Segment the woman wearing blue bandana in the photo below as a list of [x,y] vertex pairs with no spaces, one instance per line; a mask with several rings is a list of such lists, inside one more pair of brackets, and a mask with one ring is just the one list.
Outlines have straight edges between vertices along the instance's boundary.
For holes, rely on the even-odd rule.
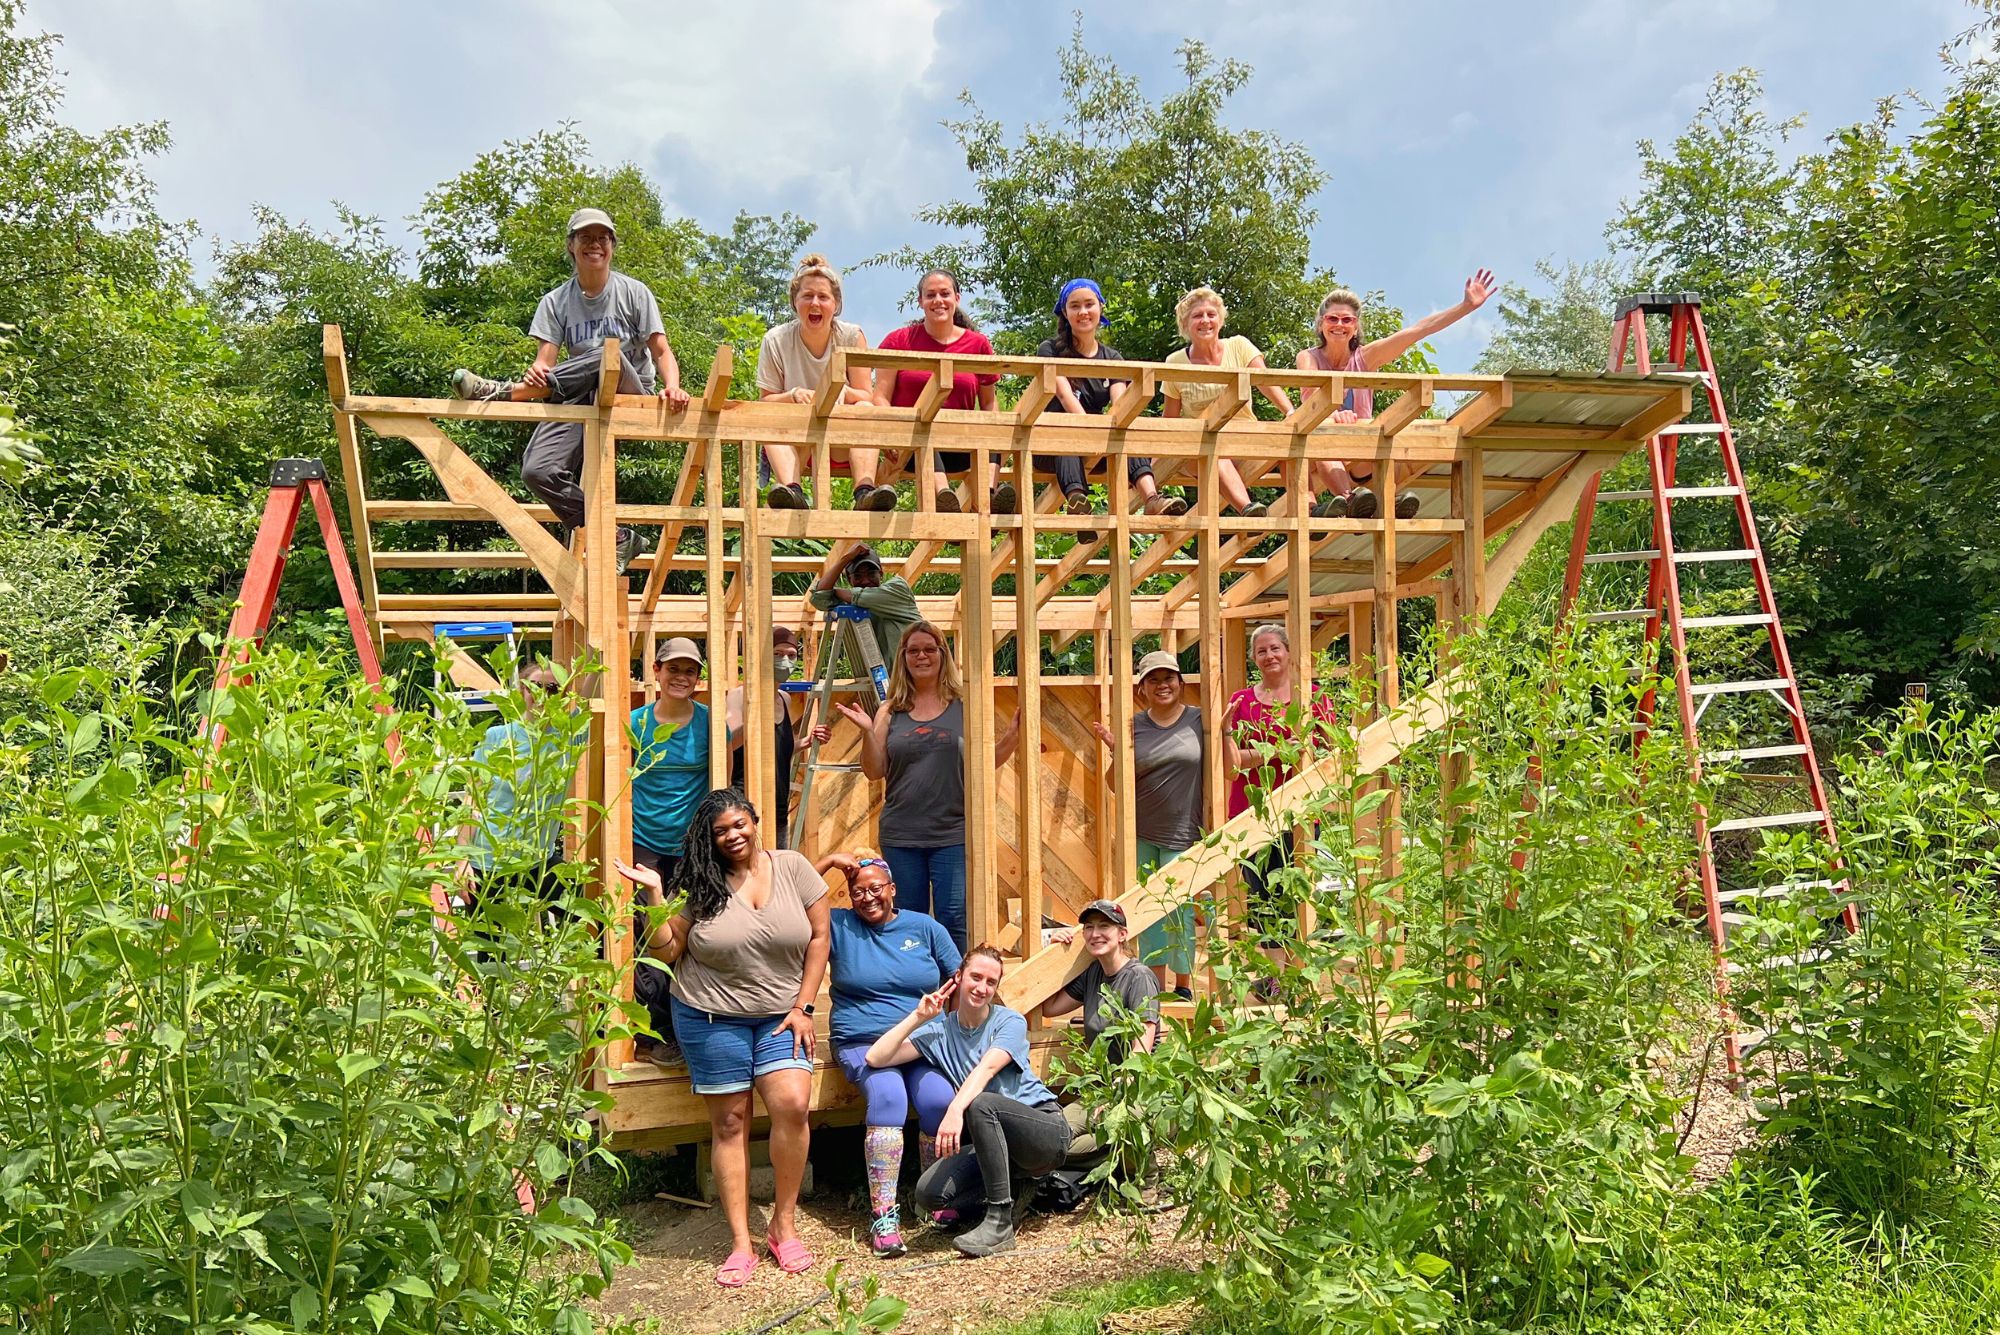
[[[1122,353],[1099,340],[1103,322],[1103,300],[1100,286],[1089,278],[1077,278],[1062,285],[1055,307],[1057,327],[1055,336],[1040,343],[1036,356],[1112,361],[1122,360]],[[1060,376],[1057,380],[1057,401],[1065,412],[1098,415],[1132,388],[1129,383],[1102,378]],[[1078,456],[1037,456],[1036,468],[1053,473],[1066,499],[1065,511],[1074,515],[1093,513],[1085,479],[1084,460]],[[1186,512],[1184,500],[1160,494],[1149,458],[1127,457],[1128,479],[1144,502],[1145,514],[1176,515]],[[1078,540],[1089,540],[1093,535],[1085,533]]]

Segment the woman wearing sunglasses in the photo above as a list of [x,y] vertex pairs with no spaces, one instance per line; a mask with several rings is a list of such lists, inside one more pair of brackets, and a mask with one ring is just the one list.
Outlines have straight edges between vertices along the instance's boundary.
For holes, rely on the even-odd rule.
[[820,869],[837,868],[846,876],[852,908],[833,910],[831,934],[831,1034],[836,1062],[866,1100],[864,1150],[872,1220],[870,1245],[877,1256],[892,1257],[904,1254],[897,1195],[907,1122],[914,1107],[918,1116],[920,1161],[927,1168],[935,1157],[935,1131],[955,1092],[951,1082],[925,1060],[887,1068],[870,1068],[865,1059],[870,1047],[959,969],[962,954],[941,924],[924,913],[896,908],[896,886],[888,863],[866,851],[858,855],[835,853],[818,860]]

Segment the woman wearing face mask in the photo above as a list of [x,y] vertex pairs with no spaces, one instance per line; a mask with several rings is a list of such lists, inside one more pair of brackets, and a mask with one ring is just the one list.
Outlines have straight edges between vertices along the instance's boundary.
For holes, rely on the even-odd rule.
[[[1492,271],[1481,269],[1466,281],[1463,299],[1456,305],[1366,344],[1361,339],[1362,302],[1358,295],[1344,287],[1329,293],[1320,304],[1317,320],[1318,344],[1301,350],[1294,362],[1300,370],[1374,372],[1392,363],[1420,341],[1458,321],[1482,306],[1497,288]],[[1333,494],[1314,506],[1314,515],[1323,518],[1374,518],[1379,513],[1380,499],[1366,483],[1374,480],[1372,459],[1360,474],[1338,463],[1314,464],[1315,482]],[[1373,416],[1373,390],[1347,390],[1342,408],[1327,419],[1336,422],[1363,421]],[[1416,517],[1420,497],[1407,490],[1396,497],[1395,514],[1400,520]],[[1400,479],[1421,472],[1426,464],[1399,468]],[[1301,406],[1320,390],[1306,390]]]
[[[1175,305],[1178,331],[1190,341],[1187,347],[1170,353],[1166,363],[1217,367],[1230,370],[1266,368],[1262,352],[1248,339],[1239,335],[1223,338],[1221,332],[1227,320],[1227,307],[1216,290],[1205,286],[1188,291]],[[1223,390],[1219,383],[1166,383],[1162,417],[1202,416]],[[1226,500],[1244,517],[1261,517],[1268,511],[1264,503],[1252,501],[1236,466],[1228,460],[1218,460],[1218,483]],[[1284,388],[1261,386],[1257,389],[1287,417],[1295,410]],[[1238,415],[1253,414],[1251,405],[1246,402]]]
[[[840,713],[863,730],[862,771],[871,780],[887,780],[877,831],[896,883],[911,906],[934,914],[962,947],[967,933],[965,894],[965,766],[986,761],[965,755],[964,685],[960,670],[940,631],[928,621],[917,621],[904,634],[890,672],[886,700],[872,713],[849,701],[835,704]],[[991,763],[996,770],[1012,756],[1018,742],[1019,711],[997,741]]]
[[[830,364],[835,348],[866,349],[867,341],[861,327],[838,319],[843,307],[841,277],[823,254],[810,253],[801,260],[789,284],[789,298],[796,318],[770,330],[763,336],[757,369],[757,383],[761,398],[806,404],[813,402]],[[806,509],[810,504],[800,484],[799,449],[789,445],[767,444],[763,447],[773,478],[765,503],[775,509]],[[865,369],[849,370],[840,402],[847,405],[870,402],[870,390]]]
[[[774,841],[780,848],[787,846],[790,818],[792,768],[795,752],[795,710],[809,707],[809,700],[780,689],[797,675],[802,648],[796,631],[782,626],[773,628],[772,664],[776,696],[774,825],[776,832]],[[733,756],[731,784],[740,791],[748,791],[742,740],[743,722],[746,716],[742,688],[729,691],[727,706]],[[823,744],[831,733],[824,723],[815,723],[810,734]]]
[[[1232,775],[1226,812],[1229,818],[1249,809],[1251,782],[1268,795],[1296,773],[1283,753],[1286,748],[1309,750],[1318,731],[1337,722],[1331,697],[1314,690],[1308,673],[1302,681],[1295,672],[1288,632],[1278,624],[1264,624],[1252,631],[1250,649],[1260,680],[1233,695],[1223,725],[1224,764]],[[1295,849],[1292,835],[1288,830],[1281,839],[1282,862],[1273,848],[1254,855],[1244,871],[1253,913],[1276,914],[1269,878],[1275,867],[1290,863]]]
[[[963,311],[959,281],[948,270],[928,271],[919,281],[918,298],[923,318],[886,334],[880,350],[976,356],[993,356],[993,346]],[[895,494],[892,482],[878,487],[878,450],[856,448],[849,450],[856,510],[894,510]],[[917,370],[883,370],[876,373],[872,402],[879,407],[914,407],[933,373]],[[956,372],[942,408],[992,410],[997,403],[997,373]],[[937,451],[934,479],[919,479],[917,486],[934,485],[937,511],[959,513],[963,506],[951,487],[948,474],[968,471],[971,457],[962,451]],[[1018,499],[1011,484],[1000,485],[997,459],[990,469],[990,504],[993,513],[1017,513]],[[892,453],[886,475],[892,477],[900,465]]]
[[[1103,304],[1101,289],[1093,279],[1072,279],[1060,289],[1055,307],[1056,333],[1037,347],[1035,356],[1111,361],[1123,361],[1123,354],[1102,342]],[[1130,383],[1095,377],[1063,376],[1056,378],[1057,401],[1064,412],[1098,415],[1131,391]],[[1082,457],[1072,455],[1037,456],[1036,467],[1053,473],[1065,499],[1066,512],[1076,515],[1092,513]],[[1160,494],[1150,459],[1127,456],[1128,478],[1148,515],[1179,515],[1187,510],[1184,500]]]
[[897,905],[896,887],[887,862],[864,851],[858,855],[835,853],[820,859],[821,869],[839,868],[847,878],[852,909],[834,909],[831,926],[831,1034],[836,1062],[866,1100],[864,1151],[871,1209],[871,1249],[878,1257],[904,1254],[897,1194],[907,1122],[914,1109],[918,1117],[920,1161],[927,1169],[935,1158],[935,1131],[954,1094],[953,1085],[930,1063],[920,1060],[885,1068],[871,1067],[865,1058],[872,1044],[959,970],[961,951],[935,918]]
[[982,944],[967,953],[956,977],[922,998],[916,1008],[870,1046],[865,1058],[871,1067],[886,1068],[926,1059],[952,1081],[956,1091],[937,1128],[938,1160],[921,1176],[916,1189],[917,1202],[925,1211],[964,1210],[984,1199],[984,1217],[974,1229],[954,1239],[954,1247],[966,1256],[986,1257],[1014,1249],[1017,1204],[1031,1200],[1036,1179],[1061,1165],[1071,1140],[1069,1126],[1055,1097],[1032,1070],[1025,1017],[997,1000],[1003,961],[997,948]]

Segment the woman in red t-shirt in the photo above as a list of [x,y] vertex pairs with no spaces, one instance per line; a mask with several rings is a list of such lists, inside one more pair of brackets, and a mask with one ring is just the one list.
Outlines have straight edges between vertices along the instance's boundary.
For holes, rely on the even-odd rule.
[[[994,348],[963,311],[958,280],[947,270],[929,270],[919,282],[918,299],[923,319],[888,333],[879,344],[880,351],[909,351],[966,356],[994,356]],[[893,510],[896,503],[893,482],[877,486],[878,450],[854,448],[848,453],[854,484],[855,510]],[[915,370],[879,371],[874,376],[873,403],[879,407],[915,407],[933,373]],[[994,410],[998,374],[958,372],[943,408]],[[970,466],[970,456],[964,452],[939,450],[936,454],[936,507],[940,512],[960,513],[962,504],[950,485],[948,474],[965,472]],[[1012,485],[998,486],[999,462],[993,461],[991,507],[993,513],[1017,513],[1019,500]],[[885,477],[893,477],[900,464],[892,451]]]
[[[1277,753],[1280,745],[1300,745],[1309,752],[1320,728],[1337,722],[1332,697],[1313,690],[1309,672],[1295,679],[1288,633],[1280,624],[1262,624],[1253,631],[1249,644],[1260,681],[1235,693],[1224,716],[1223,755],[1231,780],[1226,811],[1230,818],[1250,808],[1248,789],[1253,780],[1267,795],[1292,777],[1296,771]],[[1275,867],[1291,863],[1294,851],[1293,836],[1288,830],[1281,839],[1282,861],[1272,846],[1255,852],[1244,868],[1252,916],[1276,911],[1267,878]],[[1308,734],[1301,745],[1293,727],[1294,705],[1310,710]]]

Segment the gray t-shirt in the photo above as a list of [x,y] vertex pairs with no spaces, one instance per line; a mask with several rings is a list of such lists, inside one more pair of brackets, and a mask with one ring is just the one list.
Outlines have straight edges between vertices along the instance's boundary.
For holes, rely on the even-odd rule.
[[[1161,985],[1150,968],[1136,959],[1131,959],[1107,982],[1101,964],[1095,961],[1063,988],[1066,995],[1082,1003],[1083,1031],[1086,1045],[1096,1043],[1115,1017],[1103,1000],[1107,990],[1124,1011],[1142,1014],[1149,1023],[1157,1023],[1159,1016]],[[1110,1052],[1112,1061],[1122,1061],[1125,1054],[1121,1049]]]
[[1186,849],[1201,839],[1204,739],[1200,709],[1188,706],[1170,727],[1161,728],[1142,710],[1134,718],[1134,783],[1137,837],[1175,850]]
[[780,392],[801,389],[816,391],[823,380],[835,349],[839,347],[858,348],[866,341],[860,326],[835,319],[825,354],[815,358],[804,342],[802,324],[796,320],[789,321],[766,332],[762,339],[756,378],[759,392]]
[[888,767],[886,791],[878,829],[879,842],[886,847],[940,848],[966,843],[963,701],[954,700],[934,719],[918,722],[908,713],[890,713],[886,747]]
[[544,295],[538,306],[529,331],[533,338],[556,345],[568,356],[591,351],[603,338],[619,338],[621,361],[633,366],[645,392],[653,392],[656,375],[647,345],[652,334],[665,332],[658,303],[648,287],[632,277],[612,271],[604,288],[595,298],[586,297],[575,277]]

